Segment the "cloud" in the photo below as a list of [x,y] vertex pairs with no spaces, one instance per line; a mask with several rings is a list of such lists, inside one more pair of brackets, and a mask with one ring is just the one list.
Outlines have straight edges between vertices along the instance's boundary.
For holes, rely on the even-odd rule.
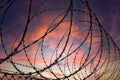
[[[67,40],[69,30],[68,30],[70,26],[70,22],[68,18],[70,16],[67,16],[63,22],[58,26],[49,34],[44,38],[43,51],[44,58],[47,64],[49,65],[50,63],[51,57],[53,61],[52,62],[59,56],[65,46],[65,43]],[[27,34],[25,38],[25,45],[27,45],[32,42],[43,36],[47,29],[50,27],[54,28],[56,24],[60,21],[64,14],[60,16],[57,19],[57,17],[62,10],[55,10],[51,11],[45,12],[41,14],[31,22],[28,28]],[[17,36],[17,33],[24,27],[26,20],[27,11],[26,11],[28,3],[26,1],[21,8],[20,3],[17,11],[15,6],[11,12],[10,14],[11,17],[14,16],[4,29],[4,37],[6,45],[6,47],[10,49]],[[105,28],[109,31],[112,37],[116,37],[114,39],[119,42],[120,41],[119,30],[119,26],[118,28],[119,22],[119,15],[115,13],[116,14],[111,13],[109,5],[111,6],[111,3],[106,4],[107,1],[104,1],[105,3],[99,1],[95,1],[96,4],[95,11],[103,24],[103,25],[107,26]],[[69,41],[63,54],[59,60],[66,56],[68,54],[73,51],[82,43],[84,39],[87,34],[85,34],[89,31],[85,30],[89,28],[88,24],[84,23],[86,24],[79,23],[81,24],[73,24]],[[85,51],[89,51],[88,50],[90,43],[90,34],[88,38],[86,41],[82,46],[78,54],[76,53],[77,51],[68,57],[68,62],[70,66],[74,64],[78,67],[80,66],[80,60],[82,64],[84,62],[87,55],[87,53],[86,52],[86,56],[82,59],[82,58],[85,53]],[[40,40],[39,42],[33,45],[26,49],[28,56],[32,64],[34,64],[35,57],[37,50],[37,48],[39,50],[37,54],[36,61],[35,60],[36,65],[43,65],[44,63],[44,62],[41,56],[41,46],[38,48],[39,43],[40,45]],[[95,32],[93,32],[92,42],[93,42],[91,54],[90,52],[90,55],[92,59],[93,57],[97,51],[100,46],[100,44],[96,42],[100,42],[100,37],[94,37],[96,36],[100,36],[100,34]],[[23,63],[29,63],[23,51],[12,57],[13,59],[13,61]],[[46,6],[50,8],[54,7],[59,4],[60,5],[62,4],[63,6],[61,7],[67,6],[62,3],[57,2],[59,3],[56,4],[55,2],[51,3],[46,3],[46,4],[42,6],[43,10],[46,9]],[[55,53],[54,51],[59,42],[64,35],[64,38],[59,45],[57,53]],[[104,59],[105,61],[106,56],[106,52],[107,50],[104,51],[101,60],[101,61],[100,65]],[[95,58],[94,63],[96,65],[100,58],[100,52],[99,55]],[[14,48],[18,45],[20,38],[21,35],[19,35],[19,37],[14,46]],[[47,72],[44,74],[50,77],[52,76],[51,73]],[[65,64],[63,59],[63,61],[59,63],[62,67]],[[58,72],[54,74],[58,76],[62,76],[61,73]],[[74,44],[69,53],[70,46],[71,46],[74,41]],[[50,26],[51,22],[56,18],[55,22]],[[86,20],[88,17],[89,16],[84,16],[86,17],[82,17]],[[90,65],[88,65],[87,68],[89,70]],[[12,14],[11,13],[14,13],[15,15],[15,16]],[[53,5],[51,4],[55,3],[55,5]],[[12,25],[9,27],[10,23]],[[84,32],[82,34],[82,31],[86,31]],[[22,46],[19,48],[23,48]],[[87,61],[88,63],[91,59],[89,61]],[[34,7],[33,10],[34,12]],[[19,10],[20,8],[20,12]],[[68,23],[67,21],[68,19]],[[76,60],[75,58],[76,56]]]

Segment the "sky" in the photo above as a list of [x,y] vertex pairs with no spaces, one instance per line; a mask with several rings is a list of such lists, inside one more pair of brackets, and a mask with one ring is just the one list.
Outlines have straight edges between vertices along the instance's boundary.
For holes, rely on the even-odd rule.
[[[83,55],[85,54],[89,54],[89,49],[91,40],[91,36],[89,35],[96,36],[100,36],[100,28],[97,24],[96,26],[97,21],[93,18],[93,29],[93,33],[89,33],[89,21],[90,23],[88,12],[89,14],[88,8],[78,0],[73,0],[73,12],[70,10],[67,13],[67,9],[71,9],[70,2],[69,0],[33,0],[31,8],[31,11],[30,10],[30,0],[17,0],[8,8],[7,12],[4,13],[4,9],[5,10],[7,5],[3,5],[5,6],[4,8],[0,8],[0,22],[2,23],[2,19],[5,14],[5,16],[2,24],[0,24],[0,27],[2,27],[2,37],[4,45],[6,50],[6,54],[5,55],[5,50],[3,48],[2,41],[1,39],[0,46],[0,58],[1,60],[7,57],[7,56],[15,51],[16,47],[18,47],[18,49],[17,48],[18,53],[15,54],[10,60],[12,60],[15,65],[22,71],[27,73],[28,71],[34,72],[35,70],[31,68],[31,64],[36,67],[40,69],[44,69],[44,67],[48,66],[52,63],[61,55],[62,56],[58,59],[59,63],[55,65],[50,68],[54,72],[57,77],[63,77],[64,74],[69,75],[73,70],[73,72],[77,70],[84,62],[87,55]],[[94,12],[99,20],[101,24],[110,35],[119,48],[120,46],[120,15],[119,17],[120,11],[120,1],[118,0],[88,0],[89,3],[91,8]],[[113,65],[111,69],[112,71],[114,67],[119,61],[118,51],[114,55],[115,51],[112,51],[114,48],[112,41],[109,39],[111,43],[109,44],[105,43],[103,49],[102,55],[99,51],[98,54],[92,62],[92,60],[97,52],[100,46],[99,42],[101,38],[99,37],[93,37],[92,44],[92,50],[91,50],[89,59],[85,64],[86,66],[81,69],[79,73],[73,76],[71,79],[79,75],[83,78],[87,76],[86,75],[90,74],[91,66],[97,66],[97,63],[99,63],[99,68],[106,59],[105,65],[106,64],[100,71],[96,72],[96,77],[97,75],[98,77],[102,70],[106,69],[105,67],[109,66],[110,67],[112,63]],[[2,69],[12,71],[17,71],[14,67],[9,61],[9,60],[7,60],[1,64],[0,65],[0,69]],[[41,73],[46,77],[51,78],[56,78],[53,74],[49,72],[49,69]],[[27,25],[27,29],[26,34],[21,44],[20,42],[23,36],[26,26]],[[102,30],[103,32],[103,42],[107,42],[106,36],[104,30]],[[6,1],[7,0],[0,0],[0,6],[2,6]],[[110,52],[110,62],[108,66],[107,64],[109,60],[108,57],[109,50]],[[64,59],[65,56],[69,55],[70,54],[71,54],[68,58]],[[28,18],[31,18],[31,22],[27,21]],[[80,47],[78,46],[83,43],[84,44]],[[75,52],[74,50],[78,47],[79,47]],[[91,65],[87,65],[90,61]],[[88,37],[85,41],[85,39],[88,34]],[[29,46],[25,49],[24,48],[25,46]],[[28,17],[29,14],[29,10],[31,13]],[[71,18],[74,20],[71,22]],[[110,45],[110,48],[106,47]],[[83,72],[88,72],[88,74],[87,74]],[[91,78],[89,79],[93,78],[93,74]],[[72,23],[72,27],[71,28],[71,23]],[[99,60],[101,60],[100,64]],[[20,44],[19,48],[18,46]],[[95,48],[98,47],[98,49]],[[118,70],[120,70],[119,67]],[[33,42],[36,41],[35,43]],[[109,73],[108,76],[110,75]]]
[[96,14],[99,18],[102,24],[114,39],[119,45],[118,46],[120,45],[120,34],[119,36],[120,32],[120,26],[119,28],[120,25],[119,23],[120,19],[120,15],[119,17],[120,11],[119,12],[120,8],[120,5],[119,7],[120,1],[118,0],[113,0],[115,1],[111,0],[104,0],[106,1],[102,0],[94,0],[96,1],[91,0],[91,5]]

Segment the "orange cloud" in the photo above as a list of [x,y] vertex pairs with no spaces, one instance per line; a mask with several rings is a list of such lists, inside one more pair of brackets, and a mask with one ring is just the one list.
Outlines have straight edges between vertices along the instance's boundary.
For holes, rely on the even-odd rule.
[[[16,62],[28,63],[28,61],[27,58],[22,56],[21,57],[14,58],[14,60],[12,60]],[[41,57],[37,57],[35,63],[36,63],[36,65],[43,65],[44,63],[43,59]],[[50,57],[45,57],[44,59],[45,59],[46,62],[47,64],[50,64],[49,62],[50,62]],[[35,60],[34,57],[29,57],[31,63],[34,64],[34,61]],[[21,58],[22,57],[22,58]]]
[[40,26],[36,28],[33,32],[29,32],[29,33],[26,37],[26,42],[30,42],[36,40],[41,37],[43,36],[47,29],[47,27],[45,26]]

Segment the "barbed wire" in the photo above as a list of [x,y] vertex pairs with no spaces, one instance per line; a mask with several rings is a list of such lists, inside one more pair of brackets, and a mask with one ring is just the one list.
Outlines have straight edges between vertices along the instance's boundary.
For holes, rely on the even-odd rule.
[[[7,50],[7,46],[3,37],[4,32],[2,31],[6,28],[4,28],[4,23],[7,16],[8,10],[9,10],[14,6],[12,5],[16,5],[17,0],[5,0],[7,1],[2,4],[0,4],[0,28],[1,50],[5,51],[0,55],[4,56],[5,57],[0,57],[0,77],[1,80],[28,80],[26,79],[35,80],[51,80],[49,79],[58,80],[92,80],[118,80],[120,77],[120,49],[109,34],[101,24],[98,18],[94,12],[91,8],[87,0],[67,0],[67,7],[64,8],[62,7],[47,8],[43,9],[42,8],[49,1],[47,0],[40,1],[39,6],[35,8],[37,9],[33,11],[33,5],[34,1],[33,0],[29,0],[28,3],[29,3],[28,8],[28,14],[26,18],[26,22],[24,26],[13,42],[12,46],[10,51]],[[42,15],[43,14],[45,14],[45,16],[49,17],[49,15],[52,16],[52,19],[45,22],[47,26],[45,33],[40,32],[38,33],[42,36],[38,36],[38,38],[32,41],[28,40],[27,38],[30,29],[34,29],[33,25],[31,28],[32,23],[36,19]],[[31,53],[30,55],[29,50],[35,46],[36,44],[37,46],[36,50],[34,53],[31,59]],[[19,58],[21,59],[25,59],[25,62],[21,62],[21,60],[15,61],[19,56],[19,54],[23,56]],[[10,70],[9,71],[9,67],[5,68],[1,67],[2,65],[6,65],[6,64],[11,66]],[[77,8],[75,7],[75,1],[82,5]],[[53,38],[54,34],[55,32],[57,39]],[[51,12],[55,14],[56,15],[50,15],[49,13]],[[41,61],[39,64],[37,61],[39,58]],[[50,44],[53,40],[55,44]],[[42,31],[44,27],[40,27]],[[47,48],[45,48],[47,44],[48,45]],[[16,45],[17,41],[19,43]],[[84,8],[80,7],[83,6]],[[48,51],[47,53],[45,52]],[[24,71],[27,70],[29,71]]]

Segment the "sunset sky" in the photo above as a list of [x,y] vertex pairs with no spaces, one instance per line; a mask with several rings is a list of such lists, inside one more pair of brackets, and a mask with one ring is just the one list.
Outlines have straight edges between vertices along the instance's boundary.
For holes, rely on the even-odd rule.
[[[89,39],[88,39],[84,42],[84,40],[87,35],[89,28],[89,17],[87,9],[88,8],[78,0],[73,0],[73,17],[72,28],[71,25],[71,11],[67,12],[66,10],[69,8],[70,2],[69,0],[33,0],[31,8],[31,13],[29,18],[34,17],[28,25],[27,31],[24,40],[24,44],[21,44],[17,50],[21,50],[19,53],[15,54],[11,59],[18,68],[22,71],[27,73],[28,72],[32,72],[36,71],[31,67],[30,61],[31,62],[33,66],[42,69],[47,65],[47,66],[54,62],[56,58],[60,56],[60,54],[62,54],[60,58],[57,60],[60,60],[66,56],[67,55],[73,52],[72,56],[71,54],[67,59],[61,61],[57,64],[51,67],[50,69],[54,72],[57,77],[63,77],[64,74],[68,75],[72,72],[69,71],[74,71],[78,69],[78,67],[84,63],[86,57],[85,53],[87,54],[90,45],[90,36],[88,36]],[[0,22],[2,22],[3,15],[5,14],[5,17],[2,26],[2,33],[3,39],[7,54],[7,56],[3,49],[2,42],[0,42],[0,58],[1,60],[5,58],[15,50],[15,49],[19,44],[22,37],[22,35],[26,25],[28,16],[30,0],[16,0],[12,5],[7,11],[8,12],[4,13],[4,9],[0,8]],[[94,12],[102,25],[111,36],[113,40],[114,40],[118,47],[120,47],[120,1],[118,0],[88,0],[91,8]],[[82,79],[83,78],[87,75],[84,73],[82,74],[81,72],[85,72],[87,68],[87,73],[90,73],[91,67],[90,68],[91,65],[87,65],[92,58],[94,58],[95,54],[100,46],[99,41],[100,43],[100,38],[98,37],[94,37],[92,41],[94,45],[92,47],[91,53],[88,61],[85,63],[86,67],[82,69],[79,75],[82,75]],[[105,48],[109,48],[107,47],[103,47],[107,50],[104,50],[102,56],[99,51],[98,54],[94,60],[94,61],[90,63],[95,66],[96,66],[99,61],[100,57],[101,55],[102,57],[98,69],[102,64],[107,57],[108,59],[108,50]],[[112,71],[114,67],[119,61],[119,57],[117,56],[118,52],[116,52],[117,54],[114,54],[115,51],[112,52],[113,46],[112,40],[110,46],[111,51],[110,58],[111,56],[109,67],[112,63],[113,64],[113,68],[111,68]],[[17,71],[9,61],[10,60],[7,60],[1,64],[0,65],[0,69],[11,71]],[[98,26],[99,25],[93,24],[93,30],[98,30],[98,32],[94,31],[93,32],[93,36],[100,36],[100,32]],[[45,70],[42,74],[49,78],[55,78],[55,76],[50,73],[49,70]],[[4,4],[7,0],[0,0],[0,6]],[[78,50],[74,51],[83,41],[84,43]],[[104,70],[107,65],[106,63],[99,73],[103,70]],[[30,44],[37,40],[37,39],[40,40],[35,43],[31,45]],[[23,50],[22,49],[26,46],[30,46],[29,45],[31,46],[29,47],[24,50]],[[104,31],[103,33],[104,37],[106,37]],[[94,23],[97,23],[97,21],[93,20]],[[104,38],[103,41],[108,42]],[[54,28],[54,26],[58,26],[55,29]],[[28,61],[27,57],[29,58],[30,62]],[[93,76],[89,78],[92,80]],[[69,37],[69,32],[71,32]],[[68,44],[67,39],[69,39]],[[44,61],[44,60],[46,61],[46,65]],[[44,55],[44,59],[41,57],[43,57]],[[65,19],[64,17],[66,14]],[[63,17],[64,19],[62,22]],[[50,30],[54,29],[53,31]],[[119,67],[118,72],[120,69]],[[73,76],[77,76],[77,73],[76,75]],[[61,22],[60,24],[58,23]],[[113,61],[116,60],[115,62]],[[69,68],[68,66],[69,63]],[[74,69],[72,68],[75,67]],[[60,71],[62,70],[63,72]]]

